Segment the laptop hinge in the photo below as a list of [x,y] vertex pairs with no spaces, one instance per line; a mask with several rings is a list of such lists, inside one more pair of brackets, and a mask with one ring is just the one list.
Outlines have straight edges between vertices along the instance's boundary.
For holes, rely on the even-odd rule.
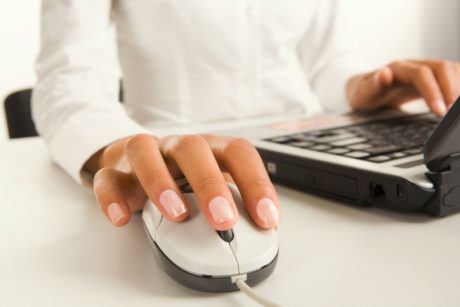
[[450,155],[447,159],[449,160],[448,166],[445,170],[435,171],[428,171],[427,175],[433,182],[435,186],[435,194],[434,196],[426,208],[427,212],[433,215],[439,216],[443,216],[460,211],[460,153]]

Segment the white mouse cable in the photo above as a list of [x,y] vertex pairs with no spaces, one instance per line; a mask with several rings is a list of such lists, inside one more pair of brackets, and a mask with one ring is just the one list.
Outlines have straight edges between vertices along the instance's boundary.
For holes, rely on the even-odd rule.
[[262,296],[255,291],[245,282],[243,278],[237,278],[235,282],[238,288],[245,294],[250,298],[261,305],[267,307],[279,307],[281,306],[277,304]]

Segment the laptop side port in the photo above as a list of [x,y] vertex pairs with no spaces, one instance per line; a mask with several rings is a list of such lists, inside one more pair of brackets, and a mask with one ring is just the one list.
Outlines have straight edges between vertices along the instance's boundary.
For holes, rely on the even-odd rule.
[[386,191],[383,185],[371,182],[370,189],[370,198],[373,200],[384,203],[386,200]]

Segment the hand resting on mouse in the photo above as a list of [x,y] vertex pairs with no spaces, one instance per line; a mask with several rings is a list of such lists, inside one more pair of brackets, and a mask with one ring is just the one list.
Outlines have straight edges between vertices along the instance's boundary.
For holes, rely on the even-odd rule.
[[265,170],[262,160],[253,146],[246,140],[237,138],[211,135],[188,135],[159,138],[150,135],[140,134],[114,142],[98,152],[86,162],[84,170],[93,175],[93,190],[102,211],[115,226],[124,226],[130,219],[131,213],[142,209],[148,197],[154,203],[165,218],[172,221],[180,222],[186,219],[189,213],[189,205],[174,180],[185,177],[195,192],[201,209],[210,225],[217,230],[231,229],[238,219],[238,211],[224,177],[232,178],[240,191],[247,212],[256,225],[264,229],[270,229],[278,226],[280,218],[280,209],[277,194]]

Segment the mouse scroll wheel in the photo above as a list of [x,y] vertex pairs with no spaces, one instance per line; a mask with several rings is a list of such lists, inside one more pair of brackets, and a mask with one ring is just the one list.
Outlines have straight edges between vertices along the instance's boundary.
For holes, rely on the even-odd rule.
[[234,236],[234,234],[232,230],[231,229],[229,230],[221,231],[217,231],[218,234],[221,239],[227,242],[231,242],[233,240]]

